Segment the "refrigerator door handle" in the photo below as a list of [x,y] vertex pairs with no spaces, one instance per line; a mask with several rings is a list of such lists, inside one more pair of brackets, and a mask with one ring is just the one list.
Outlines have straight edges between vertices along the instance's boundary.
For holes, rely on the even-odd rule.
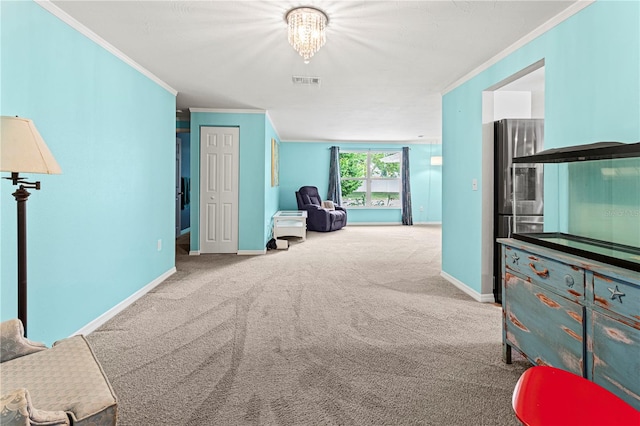
[[508,238],[511,238],[512,230],[512,216],[508,216]]

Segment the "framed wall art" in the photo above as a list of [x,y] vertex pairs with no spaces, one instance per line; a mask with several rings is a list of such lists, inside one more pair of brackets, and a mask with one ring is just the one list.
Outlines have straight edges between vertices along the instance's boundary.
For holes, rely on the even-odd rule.
[[279,145],[275,139],[276,138],[272,138],[271,141],[271,186],[274,187],[279,185]]

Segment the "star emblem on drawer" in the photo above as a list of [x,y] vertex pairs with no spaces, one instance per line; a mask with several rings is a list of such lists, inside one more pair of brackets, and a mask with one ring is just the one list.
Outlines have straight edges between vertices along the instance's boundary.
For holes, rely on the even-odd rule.
[[608,289],[611,293],[611,295],[610,299],[613,300],[618,299],[621,304],[622,302],[622,297],[625,296],[626,296],[626,294],[622,292],[620,292],[618,287],[616,284],[615,289],[609,287]]
[[512,263],[517,265],[519,261],[520,258],[519,257],[517,254],[518,253],[513,253],[512,256]]

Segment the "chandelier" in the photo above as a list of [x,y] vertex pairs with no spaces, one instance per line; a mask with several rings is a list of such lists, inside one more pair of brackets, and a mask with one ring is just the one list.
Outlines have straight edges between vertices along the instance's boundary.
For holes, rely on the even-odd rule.
[[288,26],[288,40],[291,45],[303,58],[305,63],[309,63],[310,58],[325,44],[326,38],[325,29],[328,23],[328,18],[326,14],[318,9],[310,7],[299,7],[290,10],[285,16]]

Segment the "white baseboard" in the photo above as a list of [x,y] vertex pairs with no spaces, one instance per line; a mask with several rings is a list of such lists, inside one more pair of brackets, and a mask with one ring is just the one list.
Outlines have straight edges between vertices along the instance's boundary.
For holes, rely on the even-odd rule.
[[[400,226],[403,224],[400,222],[349,222],[346,226]],[[413,225],[441,225],[443,222],[414,222]]]
[[[239,250],[236,255],[262,255],[266,254],[266,249],[262,249],[264,250]],[[191,256],[198,256],[202,253],[198,250],[193,250],[189,252],[190,257]]]
[[400,222],[350,222],[346,225],[349,226],[398,226],[403,224]]
[[262,255],[266,254],[266,247],[265,249],[259,250],[238,250],[237,255]]
[[77,335],[81,334],[85,335],[89,334],[105,323],[141,297],[150,291],[176,272],[176,268],[173,267],[161,275],[148,284],[125,299],[74,333],[71,335]]
[[483,303],[493,303],[495,300],[493,293],[487,294],[482,294],[472,289],[462,282],[458,280],[452,276],[443,271],[439,274],[445,279],[477,301]]

